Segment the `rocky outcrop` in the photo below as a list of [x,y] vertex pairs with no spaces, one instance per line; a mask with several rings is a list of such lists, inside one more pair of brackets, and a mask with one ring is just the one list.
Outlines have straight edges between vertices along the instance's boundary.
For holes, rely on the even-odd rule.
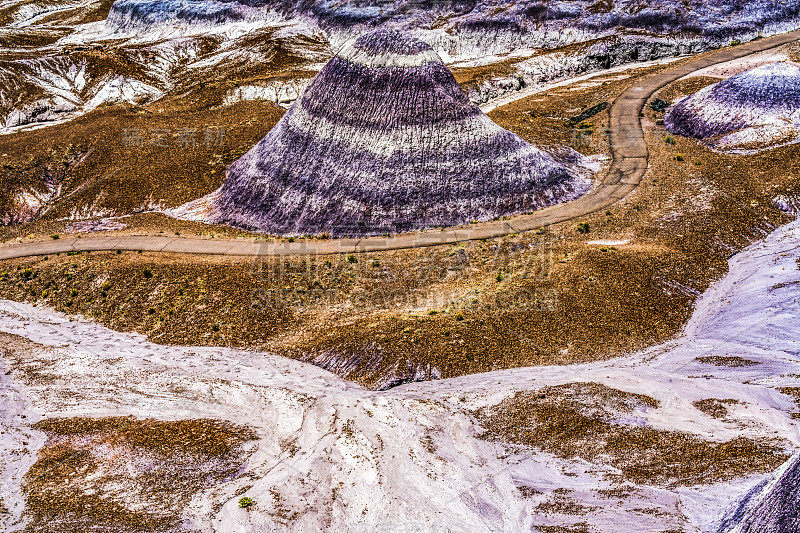
[[789,62],[781,62],[761,66],[705,88],[675,105],[666,115],[664,121],[665,127],[671,132],[703,140],[712,147],[722,151],[737,153],[747,153],[800,141],[800,67]]
[[796,454],[772,475],[748,492],[733,508],[727,511],[715,533],[792,533],[800,531],[800,454]]
[[361,236],[410,231],[429,227],[457,225],[532,210],[572,199],[587,191],[591,183],[581,155],[567,148],[555,156],[531,145],[495,124],[468,99],[434,50],[424,42],[397,31],[377,30],[361,37],[341,51],[321,71],[273,130],[246,154],[228,168],[224,185],[213,194],[170,212],[175,216],[225,224],[278,235],[327,234],[334,236]]

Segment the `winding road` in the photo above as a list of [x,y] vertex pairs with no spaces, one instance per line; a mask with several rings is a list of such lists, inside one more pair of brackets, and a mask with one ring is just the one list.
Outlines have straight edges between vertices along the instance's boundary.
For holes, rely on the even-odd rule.
[[157,236],[107,236],[97,235],[19,244],[6,244],[0,248],[0,260],[76,251],[99,251],[118,250],[239,256],[335,254],[380,251],[428,246],[495,237],[531,230],[580,217],[607,208],[625,197],[638,186],[648,167],[648,149],[639,115],[647,101],[657,90],[684,76],[713,65],[737,59],[800,39],[800,30],[718,50],[645,78],[624,91],[613,104],[610,111],[610,136],[612,161],[608,171],[589,193],[574,201],[549,207],[527,215],[518,215],[507,221],[498,221],[384,237],[351,239],[314,240],[278,243],[257,241]]

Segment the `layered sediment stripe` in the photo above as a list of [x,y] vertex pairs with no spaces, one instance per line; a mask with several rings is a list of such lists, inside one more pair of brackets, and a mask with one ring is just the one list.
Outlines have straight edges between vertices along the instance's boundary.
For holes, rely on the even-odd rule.
[[337,56],[353,64],[373,68],[381,68],[391,67],[404,68],[417,67],[440,62],[440,59],[437,53],[429,47],[426,49],[406,55],[386,52],[376,54],[372,50],[363,48],[350,43],[341,49]]
[[336,56],[320,71],[299,100],[299,104],[310,114],[344,125],[357,125],[368,128],[381,129],[414,124],[432,125],[481,114],[480,109],[472,103],[456,83],[451,73],[443,63],[432,63],[422,66],[405,68],[399,67],[374,68],[369,66],[357,65]]
[[318,139],[342,144],[353,150],[363,151],[386,157],[399,152],[417,152],[434,149],[439,151],[441,156],[475,149],[477,144],[491,143],[498,136],[505,138],[508,148],[515,143],[521,146],[533,148],[527,143],[512,133],[499,127],[485,114],[472,115],[458,120],[442,123],[435,129],[423,124],[398,126],[394,128],[377,129],[340,124],[322,117],[313,116],[301,106],[295,106],[287,112],[285,119],[287,128],[294,130],[293,135],[310,135]]

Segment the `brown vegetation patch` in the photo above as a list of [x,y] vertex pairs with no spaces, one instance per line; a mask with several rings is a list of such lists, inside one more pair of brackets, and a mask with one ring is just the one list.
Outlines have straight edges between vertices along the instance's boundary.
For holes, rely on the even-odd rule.
[[[779,387],[778,391],[791,397],[800,409],[800,387]],[[791,414],[792,418],[796,419],[800,419],[800,412],[795,412]]]
[[728,413],[726,405],[731,405],[739,403],[736,399],[728,399],[706,398],[708,399],[699,400],[692,403],[699,410],[714,418],[721,419],[726,417]]
[[586,521],[569,526],[559,525],[553,525],[549,526],[539,525],[535,526],[536,531],[543,533],[592,533],[593,530]]
[[131,417],[113,417],[100,419],[77,418],[47,419],[33,426],[47,433],[48,439],[36,462],[25,476],[24,489],[27,495],[28,532],[79,532],[101,530],[125,532],[164,532],[181,530],[182,509],[195,493],[235,476],[248,455],[242,444],[256,437],[249,429],[214,420],[189,420],[175,421],[137,420]]
[[255,287],[250,262],[216,256],[200,262],[179,255],[97,252],[38,259],[22,269],[9,271],[7,278],[0,275],[0,284],[19,298],[39,301],[65,312],[83,314],[117,330],[144,332],[154,340],[173,343],[242,346],[266,342],[275,335],[297,326],[296,312],[290,308],[268,307],[255,311],[250,306]]
[[732,367],[734,368],[752,366],[760,364],[761,363],[737,356],[722,356],[714,355],[712,356],[707,356],[697,357],[696,360],[701,363],[717,366]]
[[[585,390],[586,384],[570,384],[558,387],[548,387],[535,391],[520,392],[497,405],[475,412],[479,422],[486,430],[484,438],[533,447],[567,458],[579,457],[589,461],[607,463],[621,470],[626,479],[634,482],[671,486],[706,484],[730,479],[752,473],[771,471],[785,460],[782,449],[775,444],[740,437],[726,442],[711,442],[686,433],[657,430],[646,426],[626,425],[616,420],[620,415],[630,411],[632,405],[647,406],[652,405],[639,396],[594,384],[592,388],[597,391],[608,390],[594,398],[577,396],[572,392]],[[616,398],[617,406],[607,405],[603,398]]]
[[536,512],[548,515],[552,514],[571,515],[586,515],[597,507],[583,505],[574,499],[558,493],[554,493],[548,501],[538,504],[535,508]]
[[678,80],[657,92],[655,97],[668,102],[672,103],[681,98],[691,95],[708,86],[723,80],[721,78],[706,76],[695,76]]

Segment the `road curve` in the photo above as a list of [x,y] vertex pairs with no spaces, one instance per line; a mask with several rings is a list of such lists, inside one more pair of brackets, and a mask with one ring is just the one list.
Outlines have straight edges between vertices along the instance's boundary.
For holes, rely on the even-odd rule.
[[495,237],[536,229],[548,225],[573,219],[607,208],[625,197],[638,186],[648,167],[648,149],[639,114],[652,94],[669,83],[698,70],[786,44],[800,39],[800,29],[713,52],[662,72],[647,77],[625,90],[612,105],[610,112],[610,137],[612,160],[609,170],[591,192],[574,201],[549,207],[527,215],[517,215],[506,221],[496,221],[436,230],[429,230],[393,236],[355,239],[307,240],[280,243],[245,240],[206,239],[183,237],[147,236],[106,236],[96,235],[20,244],[10,244],[0,247],[0,260],[76,251],[118,250],[238,256],[338,254],[413,248]]

